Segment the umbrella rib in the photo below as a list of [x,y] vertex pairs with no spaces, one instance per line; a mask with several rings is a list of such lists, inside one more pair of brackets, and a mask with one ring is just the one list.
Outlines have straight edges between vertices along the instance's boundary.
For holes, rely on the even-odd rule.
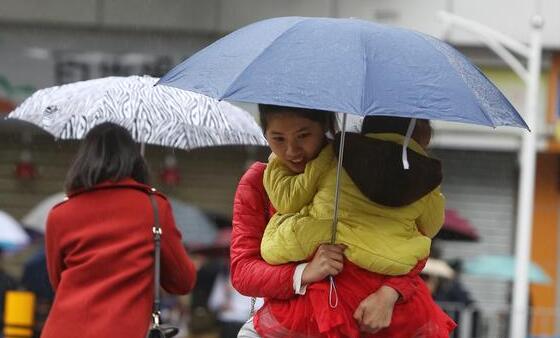
[[[446,59],[449,66],[456,70],[451,73],[455,76],[459,76],[460,72],[449,62],[449,58],[438,48],[433,49],[444,58]],[[492,128],[496,128],[495,124],[489,116],[489,114],[482,109],[478,103],[477,105],[479,110],[486,119],[489,124]],[[474,95],[473,90],[468,85],[465,80],[463,76],[460,76],[461,82],[462,80],[469,89],[468,92],[474,100],[475,102],[479,103],[480,101],[476,95]],[[411,31],[415,36],[421,39],[426,39],[422,34],[415,31]],[[477,71],[481,72],[476,67],[475,67]]]
[[307,20],[307,18],[303,18],[303,19],[294,23],[290,28],[285,30],[276,37],[267,45],[262,49],[256,57],[255,57],[237,74],[228,87],[220,97],[220,100],[226,99],[234,93],[229,91],[234,85],[237,80],[243,75],[244,71],[252,65],[267,49],[269,47],[280,38],[286,34],[291,31],[297,26],[303,22]]
[[[364,113],[366,108],[365,105],[365,95],[368,76],[368,64],[367,60],[368,58],[368,54],[366,50],[364,49],[363,61],[364,63],[364,73],[362,89],[361,102],[360,112]],[[360,39],[364,38],[363,37],[362,34],[363,34],[363,31],[360,35]],[[368,46],[366,43],[366,47]]]

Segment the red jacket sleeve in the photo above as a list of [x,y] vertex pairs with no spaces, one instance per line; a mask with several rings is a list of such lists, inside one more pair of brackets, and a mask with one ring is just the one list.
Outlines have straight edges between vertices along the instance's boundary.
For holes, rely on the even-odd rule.
[[233,224],[232,239],[230,251],[232,285],[241,293],[248,296],[282,299],[287,299],[295,296],[293,288],[293,274],[297,264],[293,263],[273,266],[266,263],[260,255],[260,244],[268,219],[268,213],[269,203],[266,197],[262,181],[265,165],[261,163],[255,163],[240,180],[235,196],[233,210]]
[[168,201],[162,198],[157,198],[160,212],[160,225],[162,229],[161,242],[161,285],[167,291],[174,294],[185,294],[192,290],[196,281],[196,269],[193,263],[189,257],[182,243],[181,235],[176,226],[170,205]]
[[425,259],[417,263],[417,264],[408,274],[400,276],[391,276],[386,278],[384,284],[395,289],[399,293],[401,297],[400,301],[405,302],[409,300],[414,294],[419,286],[419,283],[424,283],[419,276],[420,273],[423,269],[426,263],[427,259]]

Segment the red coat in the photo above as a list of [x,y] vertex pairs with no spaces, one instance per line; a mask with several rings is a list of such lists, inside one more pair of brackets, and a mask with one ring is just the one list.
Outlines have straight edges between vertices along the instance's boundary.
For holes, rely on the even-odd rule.
[[272,266],[265,262],[260,255],[260,243],[269,218],[274,213],[264,189],[262,178],[266,164],[257,162],[251,166],[240,180],[235,196],[233,210],[233,227],[230,253],[231,265],[231,277],[233,286],[241,293],[248,296],[283,299],[287,299],[295,296],[293,288],[293,274],[297,264],[288,264]]
[[[241,178],[234,200],[232,241],[231,246],[231,273],[233,286],[243,294],[250,296],[265,297],[265,305],[255,316],[254,322],[257,330],[262,336],[299,336],[293,332],[302,333],[302,326],[310,325],[303,336],[327,336],[327,333],[319,334],[318,330],[336,330],[336,320],[353,330],[357,326],[351,317],[351,313],[363,298],[356,297],[364,297],[372,293],[381,285],[391,286],[400,293],[401,299],[394,313],[393,320],[399,322],[400,328],[411,317],[434,318],[445,333],[454,327],[454,323],[436,306],[419,275],[425,262],[421,263],[407,275],[395,277],[382,276],[361,269],[346,260],[344,269],[337,279],[339,290],[339,296],[353,305],[339,308],[347,313],[342,315],[330,313],[326,296],[328,292],[328,283],[320,282],[310,285],[307,296],[296,296],[293,289],[293,275],[296,263],[272,266],[266,263],[260,255],[260,244],[268,219],[274,212],[263,186],[263,174],[266,167],[265,163],[254,163]],[[317,321],[321,317],[328,320],[311,325],[309,320],[312,316]],[[380,333],[380,337],[393,337],[392,332],[385,331],[385,335]],[[425,316],[420,316],[407,310],[422,311]],[[287,326],[297,331],[286,331],[281,328]],[[295,324],[293,318],[305,319]],[[323,302],[318,306],[321,310],[313,309],[319,302]],[[401,315],[394,315],[401,310]],[[345,317],[350,312],[350,318]],[[431,338],[439,335],[430,335]]]
[[[42,333],[42,338],[70,338],[117,337],[144,338],[150,323],[153,298],[153,240],[152,236],[153,212],[148,193],[150,187],[138,183],[130,178],[116,183],[109,182],[100,184],[91,190],[71,195],[69,199],[52,208],[48,218],[46,233],[46,248],[49,277],[55,292],[55,299]],[[195,285],[196,271],[181,242],[181,235],[175,225],[170,205],[164,195],[157,193],[156,197],[162,230],[161,251],[161,286],[170,293],[185,294]]]

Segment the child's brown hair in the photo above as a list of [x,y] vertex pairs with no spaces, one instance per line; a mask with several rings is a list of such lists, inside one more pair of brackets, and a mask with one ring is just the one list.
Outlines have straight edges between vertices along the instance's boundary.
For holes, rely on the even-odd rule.
[[[368,116],[364,118],[361,131],[362,134],[373,133],[396,133],[405,136],[411,120],[411,118],[382,116]],[[429,119],[417,119],[414,130],[411,137],[413,139],[422,146],[425,147],[429,144],[432,134],[432,130]]]

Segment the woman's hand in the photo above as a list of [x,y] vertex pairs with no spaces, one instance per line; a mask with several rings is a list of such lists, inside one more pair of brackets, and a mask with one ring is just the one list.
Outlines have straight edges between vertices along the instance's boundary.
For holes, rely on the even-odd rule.
[[361,332],[374,333],[390,325],[394,306],[399,297],[398,292],[391,287],[383,285],[374,293],[363,299],[355,311],[353,317],[359,324]]
[[302,277],[302,284],[306,285],[323,279],[330,275],[334,276],[341,272],[343,267],[343,253],[346,248],[346,246],[342,244],[321,244],[318,248],[312,260],[308,263],[303,272]]

